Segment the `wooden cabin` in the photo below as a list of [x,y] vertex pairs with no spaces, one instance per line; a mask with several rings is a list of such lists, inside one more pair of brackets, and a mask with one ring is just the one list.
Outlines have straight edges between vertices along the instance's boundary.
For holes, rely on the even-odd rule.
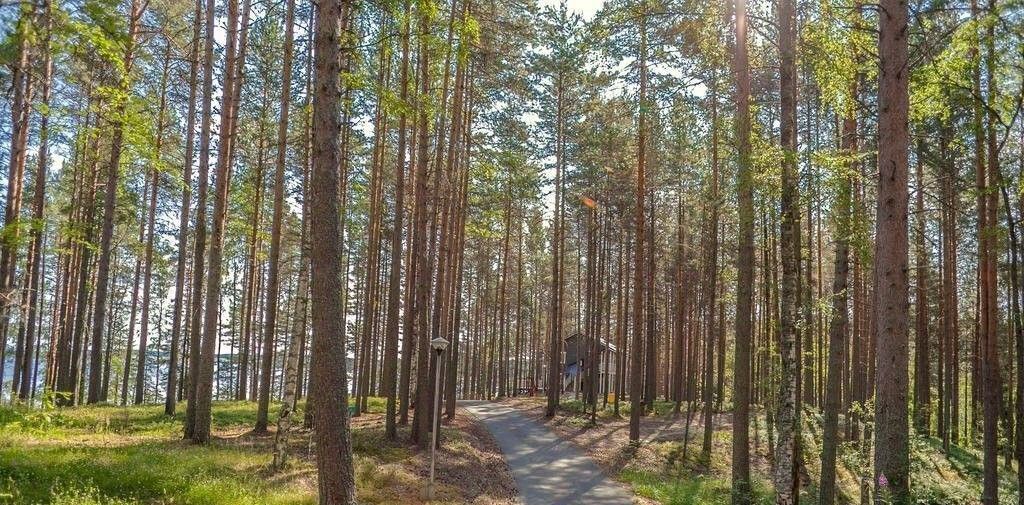
[[[574,333],[563,340],[563,360],[562,393],[572,392],[575,396],[581,393],[585,383],[583,379],[584,374],[588,373],[588,363],[591,347],[594,341],[579,333]],[[599,397],[605,395],[614,390],[617,371],[616,369],[617,349],[613,344],[604,339],[598,339],[598,361],[597,366],[599,371],[598,388]]]

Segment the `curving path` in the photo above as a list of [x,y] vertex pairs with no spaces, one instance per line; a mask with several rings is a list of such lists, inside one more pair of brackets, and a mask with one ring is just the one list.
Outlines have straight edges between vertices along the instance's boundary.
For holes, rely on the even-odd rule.
[[460,405],[479,419],[493,436],[499,445],[515,479],[522,501],[526,505],[627,505],[633,503],[632,494],[604,474],[600,468],[582,451],[570,442],[561,439],[546,427],[515,409],[501,404],[484,401],[459,401]]

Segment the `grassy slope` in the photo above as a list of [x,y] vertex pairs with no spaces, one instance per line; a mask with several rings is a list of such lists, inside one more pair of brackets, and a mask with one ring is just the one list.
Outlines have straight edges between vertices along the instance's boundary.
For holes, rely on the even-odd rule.
[[[731,426],[728,415],[717,416],[710,461],[700,457],[703,422],[699,412],[693,413],[689,444],[684,444],[679,434],[685,424],[685,405],[682,418],[670,427],[672,403],[656,404],[657,415],[644,419],[643,433],[646,438],[653,431],[661,431],[662,435],[654,436],[638,449],[631,449],[624,443],[629,406],[625,403],[618,419],[608,410],[599,412],[598,427],[590,426],[579,402],[567,401],[562,404],[562,412],[551,424],[553,428],[583,445],[618,479],[631,485],[637,494],[659,503],[675,505],[730,504],[731,475]],[[916,504],[960,505],[980,503],[982,467],[979,450],[953,447],[948,455],[942,452],[940,440],[915,436],[912,440],[912,485]],[[871,470],[870,454],[863,454],[854,443],[844,443],[839,458],[839,503],[860,504],[860,486],[869,484],[870,476],[857,471]],[[756,504],[774,503],[769,471],[767,434],[763,415],[752,419],[751,430],[753,484]],[[808,409],[805,416],[808,421],[803,433],[805,470],[801,504],[817,504],[817,486],[820,469],[820,415]],[[1000,475],[1001,503],[1016,503],[1017,489],[1015,472],[1004,468]],[[595,453],[595,448],[605,443],[610,438],[613,450]]]
[[[183,413],[170,419],[162,414],[162,404],[136,407],[93,406],[62,410],[34,411],[0,408],[0,503],[52,503],[62,505],[152,503],[297,505],[316,503],[315,465],[308,459],[309,434],[300,430],[292,438],[290,467],[276,475],[269,471],[273,435],[255,436],[248,432],[255,421],[255,404],[250,402],[216,402],[213,411],[213,427],[216,438],[208,447],[195,446],[181,440]],[[384,442],[381,423],[382,399],[370,401],[370,413],[354,420],[352,430],[359,498],[362,503],[418,503],[426,457],[404,445],[392,445]],[[458,475],[459,468],[489,464],[474,435],[456,426],[442,431],[447,438],[442,464],[448,465],[449,475]],[[479,498],[491,491],[474,482],[445,482],[443,478],[438,493],[444,503],[465,503],[468,495]]]

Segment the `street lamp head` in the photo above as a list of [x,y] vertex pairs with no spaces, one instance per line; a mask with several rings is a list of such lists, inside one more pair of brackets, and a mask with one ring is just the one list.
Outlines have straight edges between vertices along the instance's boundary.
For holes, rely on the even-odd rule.
[[447,349],[445,348],[449,345],[449,341],[441,337],[436,338],[430,341],[431,348],[440,353]]

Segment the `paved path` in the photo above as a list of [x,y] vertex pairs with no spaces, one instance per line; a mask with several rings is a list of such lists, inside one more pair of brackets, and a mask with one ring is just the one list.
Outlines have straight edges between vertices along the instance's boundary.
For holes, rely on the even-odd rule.
[[627,505],[633,503],[632,495],[609,477],[582,451],[567,441],[562,440],[544,425],[508,406],[484,401],[461,401],[460,405],[480,419],[497,441],[514,476],[522,501],[526,505]]

